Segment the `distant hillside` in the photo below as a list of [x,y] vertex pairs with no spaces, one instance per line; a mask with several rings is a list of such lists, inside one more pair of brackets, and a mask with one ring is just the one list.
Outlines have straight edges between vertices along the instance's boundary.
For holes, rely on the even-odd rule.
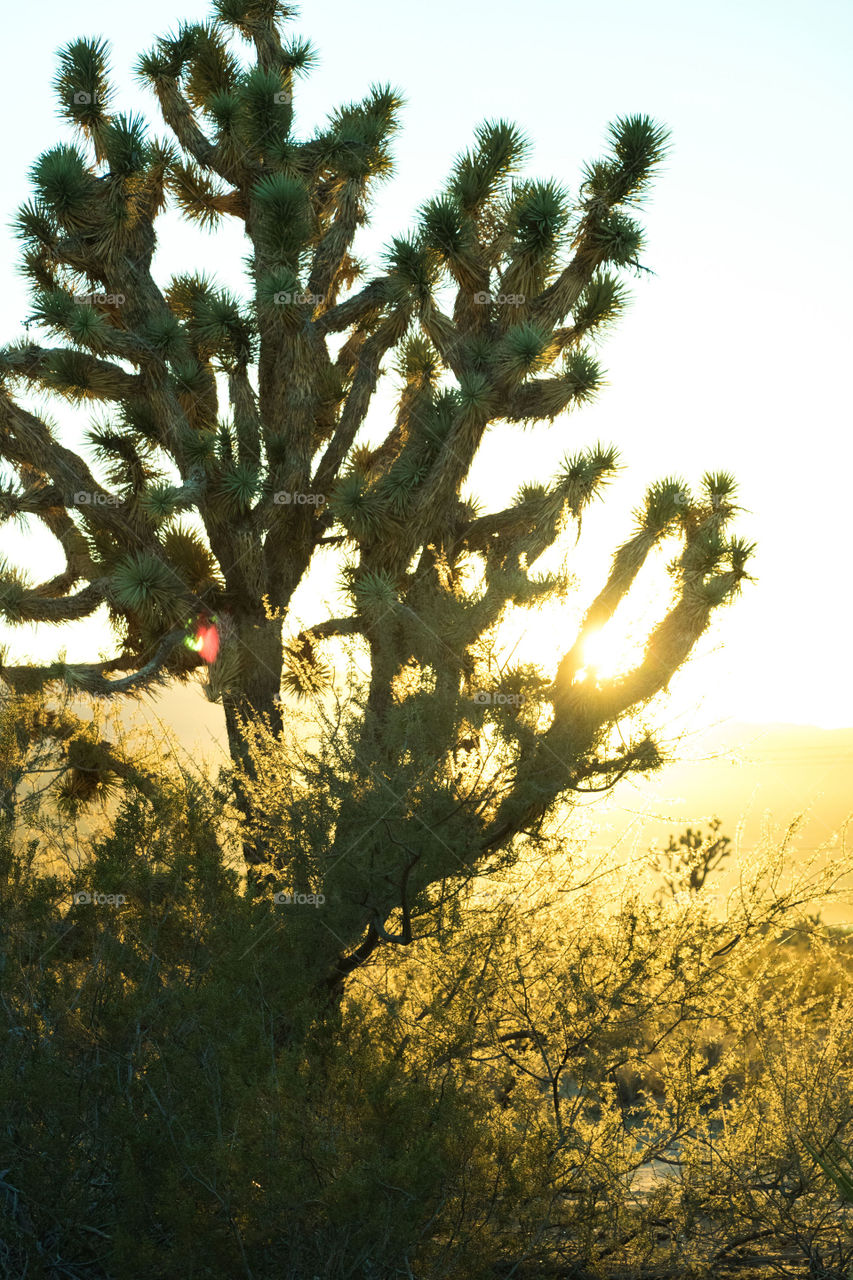
[[799,847],[810,849],[820,845],[839,829],[853,812],[853,728],[825,730],[809,726],[777,724],[747,724],[732,722],[707,731],[683,744],[684,756],[650,779],[621,783],[607,802],[596,807],[597,840],[622,838],[641,848],[688,824],[717,815],[723,820],[724,830],[746,850],[753,848],[770,819],[774,828],[785,828],[800,815],[805,815],[798,839]]
[[[679,833],[686,825],[700,825],[716,814],[723,820],[723,830],[746,852],[753,850],[767,824],[782,831],[801,814],[805,815],[796,846],[806,852],[822,845],[853,813],[853,728],[825,730],[806,725],[729,723],[686,738],[675,750],[680,759],[651,778],[622,782],[609,797],[584,803],[585,815],[592,825],[592,842],[601,849],[622,845],[626,851],[644,851],[654,843],[665,843],[670,832]],[[225,731],[221,709],[208,703],[196,687],[183,687],[162,695],[142,713],[147,720],[155,715],[174,728],[180,741],[197,760],[203,753],[216,758],[225,748]]]

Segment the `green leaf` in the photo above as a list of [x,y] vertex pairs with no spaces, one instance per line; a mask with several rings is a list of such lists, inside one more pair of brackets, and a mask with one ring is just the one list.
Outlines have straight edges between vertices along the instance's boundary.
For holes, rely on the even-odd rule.
[[611,138],[615,172],[614,195],[619,202],[641,196],[649,185],[654,170],[668,153],[669,131],[646,115],[634,115],[619,118],[610,125],[609,132]]
[[202,353],[209,356],[215,354],[228,361],[247,363],[251,360],[254,348],[255,332],[251,319],[243,314],[239,301],[225,290],[213,295],[206,295],[197,301],[189,328],[197,340]]
[[209,388],[210,374],[196,359],[177,362],[173,367],[173,374],[177,392],[182,397],[192,400],[206,393]]
[[651,485],[646,494],[643,507],[638,514],[639,524],[646,532],[658,536],[681,519],[685,510],[686,483],[679,476],[662,480]]
[[378,485],[377,492],[380,498],[387,503],[389,510],[396,516],[402,516],[410,506],[414,493],[427,474],[428,468],[427,462],[407,452],[402,455]]
[[139,495],[139,503],[142,510],[159,522],[166,520],[182,509],[186,504],[186,499],[181,495],[179,486],[168,484],[161,484],[150,487]]
[[308,189],[302,180],[280,174],[271,174],[257,182],[252,189],[252,198],[260,219],[260,232],[264,243],[270,251],[277,254],[287,262],[294,261],[312,236],[312,214]]
[[149,552],[129,553],[122,559],[112,575],[111,583],[113,597],[119,605],[138,614],[150,622],[179,617],[184,609],[182,585],[175,572],[156,556]]
[[72,401],[81,401],[87,399],[109,399],[120,400],[125,392],[123,370],[114,370],[108,365],[100,366],[87,354],[68,349],[60,349],[51,353],[45,364],[40,376],[41,384],[58,392]]
[[188,430],[182,437],[183,448],[188,461],[193,464],[197,464],[206,468],[215,461],[217,436],[215,430],[203,429]]
[[186,93],[192,104],[198,109],[206,109],[211,98],[220,93],[227,93],[235,88],[241,74],[239,59],[231,52],[221,30],[212,23],[193,24],[192,53],[189,72],[186,78]]
[[598,361],[583,347],[566,354],[563,364],[562,380],[571,390],[572,398],[579,402],[586,402],[593,399],[600,387],[603,380],[602,370]]
[[329,506],[333,515],[356,539],[366,540],[376,536],[387,521],[387,511],[384,503],[370,487],[364,477],[354,470],[340,479],[330,500]]
[[486,413],[491,406],[492,398],[492,388],[489,380],[483,373],[472,371],[463,373],[460,379],[458,395],[458,403],[463,413]]
[[170,312],[150,317],[141,328],[141,335],[146,343],[169,360],[174,360],[185,350],[187,343],[186,335],[179,319]]
[[414,431],[431,446],[440,446],[447,439],[457,422],[460,408],[459,393],[452,389],[444,389],[433,396],[424,398],[423,403],[419,402],[412,416],[412,426]]
[[733,501],[737,493],[737,480],[731,472],[706,472],[702,478],[702,489],[712,507],[717,508],[725,506],[734,511]]
[[570,206],[567,193],[563,187],[552,181],[523,182],[517,186],[510,218],[510,227],[514,233],[516,250],[525,255],[538,256],[549,253],[558,245],[569,220]]
[[78,39],[63,46],[59,52],[59,66],[54,81],[54,88],[59,99],[61,112],[66,119],[88,131],[94,126],[105,121],[112,95],[108,80],[109,60],[109,44],[104,40]]
[[417,238],[396,237],[384,256],[389,278],[386,287],[389,303],[403,304],[414,301],[421,302],[429,299],[440,278],[440,266],[433,254],[428,253],[423,243]]
[[170,563],[174,565],[181,579],[198,596],[220,589],[223,584],[217,561],[199,530],[179,523],[162,534],[163,551]]
[[623,284],[608,272],[596,273],[590,282],[582,291],[572,309],[573,325],[579,336],[594,331],[617,317],[626,309],[628,294]]
[[395,367],[397,373],[409,384],[416,384],[424,386],[433,386],[441,371],[441,360],[435,349],[427,338],[420,334],[412,334],[407,337],[401,345]]
[[130,177],[139,173],[146,167],[150,154],[150,150],[147,139],[147,128],[143,117],[134,114],[126,115],[122,114],[116,117],[100,132],[100,144],[112,175],[123,177]]
[[523,323],[508,330],[502,340],[498,356],[498,369],[501,375],[514,385],[531,375],[547,367],[553,357],[553,349],[550,332],[532,323]]
[[431,200],[423,207],[420,220],[425,243],[436,249],[445,257],[452,260],[470,251],[475,243],[468,223],[463,220],[461,208],[451,196],[441,196]]
[[18,238],[49,248],[55,244],[57,238],[55,225],[49,209],[43,201],[31,201],[23,204],[18,210],[14,224],[15,233]]
[[618,452],[615,447],[600,444],[565,458],[555,484],[555,489],[562,497],[574,515],[579,515],[583,508],[593,497],[598,496],[603,488],[618,471]]
[[614,212],[605,215],[598,220],[592,232],[592,240],[602,253],[603,261],[612,263],[618,266],[635,265],[644,243],[644,237],[641,227],[631,218],[620,212]]
[[241,105],[241,126],[244,134],[254,148],[263,151],[274,138],[283,139],[289,134],[293,115],[292,94],[287,81],[283,79],[279,72],[257,67],[251,70],[238,82],[236,93]]
[[4,558],[0,556],[0,615],[4,616],[9,622],[14,623],[21,620],[20,607],[30,588],[29,584],[25,576]]
[[371,571],[361,574],[353,580],[352,593],[359,611],[372,617],[383,616],[395,608],[400,603],[394,580],[384,569],[375,572]]
[[295,7],[281,0],[213,0],[213,11],[220,20],[237,30],[249,40],[255,30],[285,22],[295,14]]
[[251,506],[258,493],[260,485],[260,477],[257,469],[244,464],[237,464],[225,471],[220,482],[220,491],[227,505],[228,510],[241,514],[246,512]]
[[501,191],[508,178],[520,168],[529,151],[529,143],[517,126],[502,120],[481,124],[475,132],[477,145],[474,151],[463,154],[456,162],[450,184],[450,191],[464,212],[473,213]]
[[188,322],[195,317],[199,305],[206,299],[213,296],[217,290],[215,280],[203,273],[194,273],[173,277],[166,290],[166,299],[171,309],[178,318]]
[[96,189],[96,181],[90,171],[82,154],[76,148],[61,144],[42,154],[31,169],[31,178],[43,206],[49,210],[61,221],[66,224],[71,220],[80,219],[87,209]]

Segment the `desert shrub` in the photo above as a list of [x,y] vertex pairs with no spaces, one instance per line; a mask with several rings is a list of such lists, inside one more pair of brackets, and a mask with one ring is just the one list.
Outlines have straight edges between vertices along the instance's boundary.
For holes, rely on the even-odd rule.
[[[19,732],[34,706],[4,706],[0,732],[8,746],[0,786],[0,1006],[6,1050],[0,1063],[0,1276],[128,1278],[247,1276],[307,1280],[628,1274],[713,1276],[749,1248],[788,1249],[813,1276],[843,1276],[853,1260],[847,1208],[818,1156],[833,1143],[853,1147],[849,940],[814,913],[840,890],[848,867],[841,857],[797,861],[782,843],[743,865],[725,902],[705,892],[656,896],[653,863],[625,870],[546,830],[484,882],[453,883],[437,909],[419,918],[412,945],[384,945],[339,993],[319,984],[321,937],[335,917],[312,905],[275,904],[270,890],[237,873],[231,857],[234,815],[224,780],[166,762],[158,750],[132,757],[117,745],[108,805],[89,819],[82,855],[79,825],[54,811],[27,771],[55,759]],[[311,826],[305,794],[293,818]],[[81,888],[104,898],[71,904]]]

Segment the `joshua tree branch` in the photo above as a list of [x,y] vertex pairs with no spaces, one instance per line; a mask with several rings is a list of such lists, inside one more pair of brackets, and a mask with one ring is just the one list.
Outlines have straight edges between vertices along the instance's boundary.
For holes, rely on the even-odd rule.
[[42,348],[32,344],[17,350],[7,351],[1,360],[4,371],[14,377],[25,377],[41,386],[52,387],[56,380],[52,364],[59,359],[66,358],[72,359],[76,370],[80,371],[86,381],[79,393],[81,398],[116,401],[131,399],[141,394],[142,386],[138,376],[126,372],[120,366],[87,353],[67,348]]
[[0,678],[17,690],[24,691],[43,686],[52,680],[62,680],[71,687],[89,693],[110,696],[121,693],[138,693],[164,680],[168,674],[164,669],[168,660],[177,647],[186,639],[186,629],[176,629],[163,638],[151,659],[131,674],[119,680],[107,680],[104,675],[105,671],[126,669],[134,660],[128,657],[120,657],[107,662],[92,664],[73,664],[55,663],[48,666],[25,665],[11,667],[0,664]]
[[108,580],[104,579],[94,582],[73,595],[51,596],[46,593],[63,580],[55,579],[29,591],[14,602],[14,607],[8,611],[17,622],[44,622],[57,624],[81,619],[92,615],[105,600]]

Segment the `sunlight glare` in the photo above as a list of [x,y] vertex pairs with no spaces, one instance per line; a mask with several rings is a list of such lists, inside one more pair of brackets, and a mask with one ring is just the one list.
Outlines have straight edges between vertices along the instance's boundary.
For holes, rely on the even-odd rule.
[[607,680],[624,673],[632,664],[630,660],[632,646],[630,640],[623,634],[611,627],[605,627],[591,634],[583,643],[583,653],[584,669],[593,671],[599,679]]

